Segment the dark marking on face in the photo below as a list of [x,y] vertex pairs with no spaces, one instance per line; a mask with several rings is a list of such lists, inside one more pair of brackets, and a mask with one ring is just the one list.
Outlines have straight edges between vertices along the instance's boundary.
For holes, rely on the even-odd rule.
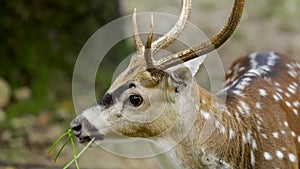
[[112,95],[108,93],[104,94],[97,102],[97,104],[105,107],[106,109],[113,105],[114,103]]
[[111,93],[107,93],[102,96],[97,102],[97,104],[105,107],[105,109],[109,108],[110,107],[115,103],[115,99],[120,96],[123,92],[130,88],[135,87],[137,87],[132,83],[128,84],[126,84],[122,85],[110,94]]
[[89,142],[92,138],[95,138],[95,141],[100,141],[104,139],[104,135],[100,133],[96,127],[89,122],[86,118],[82,118],[81,123],[85,128],[85,131],[86,129],[87,133],[84,133],[88,135],[78,136],[78,141],[81,143]]
[[130,88],[130,84],[126,84],[122,85],[114,91],[112,93],[113,98],[117,98],[118,97],[125,91]]

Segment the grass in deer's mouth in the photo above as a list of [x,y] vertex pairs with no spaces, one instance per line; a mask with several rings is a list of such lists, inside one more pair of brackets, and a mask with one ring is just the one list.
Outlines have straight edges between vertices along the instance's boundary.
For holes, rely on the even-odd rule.
[[83,153],[91,144],[94,140],[96,138],[92,138],[84,148],[77,154],[77,150],[75,145],[74,140],[72,136],[73,136],[71,129],[68,129],[65,133],[60,136],[52,145],[52,146],[49,148],[48,153],[52,153],[56,146],[57,148],[58,143],[62,142],[62,146],[59,149],[53,161],[56,162],[62,151],[68,142],[70,142],[73,150],[73,158],[69,163],[64,166],[64,169],[66,169],[72,165],[74,162],[77,169],[79,169],[78,159]]

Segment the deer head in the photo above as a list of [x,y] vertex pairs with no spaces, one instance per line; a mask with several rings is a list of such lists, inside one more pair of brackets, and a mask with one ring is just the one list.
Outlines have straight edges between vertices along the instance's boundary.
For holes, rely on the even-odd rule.
[[97,103],[86,109],[73,120],[70,125],[75,136],[79,137],[79,142],[84,142],[89,141],[91,137],[95,137],[96,141],[105,140],[110,140],[116,138],[121,138],[121,136],[146,138],[158,136],[171,128],[174,128],[174,124],[182,124],[182,121],[192,120],[194,117],[185,117],[184,112],[194,112],[197,108],[198,98],[194,91],[196,84],[193,80],[193,76],[197,72],[202,59],[198,56],[202,56],[216,49],[220,46],[229,38],[236,28],[241,17],[244,5],[244,0],[235,0],[231,14],[223,28],[216,34],[212,36],[206,41],[190,48],[168,56],[158,60],[154,60],[153,57],[159,50],[164,49],[173,43],[182,32],[189,18],[191,10],[191,0],[182,0],[181,13],[178,20],[172,29],[165,35],[153,42],[153,15],[151,18],[150,30],[147,41],[144,45],[139,36],[136,20],[136,10],[134,10],[132,22],[132,27],[134,34],[133,38],[135,43],[137,52],[131,59],[130,63],[124,72],[120,74],[112,84],[104,96],[99,99]]

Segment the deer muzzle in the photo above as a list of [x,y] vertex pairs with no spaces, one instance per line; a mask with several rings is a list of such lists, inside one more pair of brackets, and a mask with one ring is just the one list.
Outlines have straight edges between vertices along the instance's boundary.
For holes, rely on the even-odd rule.
[[74,136],[78,137],[78,141],[79,143],[83,143],[91,141],[91,138],[95,138],[95,141],[98,141],[103,140],[104,136],[98,132],[96,128],[84,117],[81,116],[83,115],[78,115],[77,117],[70,122],[70,126],[73,134]]

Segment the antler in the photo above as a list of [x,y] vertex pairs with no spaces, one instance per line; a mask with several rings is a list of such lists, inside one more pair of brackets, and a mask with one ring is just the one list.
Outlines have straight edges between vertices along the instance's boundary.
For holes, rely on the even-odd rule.
[[189,18],[191,9],[191,0],[182,0],[182,7],[180,16],[178,20],[172,29],[168,33],[152,43],[153,31],[153,15],[151,18],[151,25],[146,47],[143,45],[141,40],[138,34],[138,30],[136,22],[136,10],[134,10],[133,19],[133,25],[134,39],[138,52],[142,52],[146,48],[144,52],[145,60],[147,65],[147,69],[152,68],[163,70],[167,69],[180,63],[188,61],[197,57],[208,53],[216,49],[222,45],[232,34],[236,28],[241,18],[244,6],[245,0],[235,0],[231,13],[227,21],[221,30],[216,34],[210,37],[208,40],[190,48],[168,56],[156,62],[153,60],[153,56],[158,50],[163,49],[167,47],[175,41],[177,37],[181,34]]
[[234,3],[230,16],[222,29],[216,34],[212,36],[208,40],[190,48],[164,58],[157,62],[154,66],[159,69],[164,70],[168,68],[176,65],[190,60],[202,55],[206,54],[216,49],[222,45],[232,34],[236,28],[241,18],[244,6],[244,0],[235,0]]
[[139,36],[137,23],[136,16],[136,8],[134,8],[134,10],[132,20],[132,28],[134,36],[133,37],[136,48],[138,53],[142,54],[144,49],[144,46]]
[[145,49],[144,57],[146,62],[147,68],[147,69],[152,68],[154,67],[153,62],[153,54],[152,45],[154,24],[153,13],[151,16],[150,31],[148,35],[147,41]]
[[146,46],[144,46],[139,36],[137,24],[136,17],[136,7],[134,10],[132,21],[132,27],[134,35],[133,38],[134,38],[134,42],[136,46],[137,50],[137,51],[141,56],[143,53],[147,67],[147,69],[154,68],[153,61],[153,51],[152,46],[153,34],[154,24],[153,13],[151,16],[150,30],[148,36],[146,44]]
[[181,14],[180,12],[179,18],[171,30],[163,36],[158,39],[155,41],[154,41],[152,45],[153,51],[154,54],[158,52],[160,49],[164,49],[168,47],[170,45],[180,36],[183,31],[190,16],[191,12],[191,8],[192,4],[191,1],[193,0],[183,0],[181,6]]
[[176,23],[170,31],[163,36],[156,40],[156,41],[152,42],[153,34],[153,27],[154,23],[153,19],[153,15],[151,15],[151,19],[150,32],[148,36],[146,47],[143,44],[139,36],[137,23],[136,18],[136,8],[134,9],[132,21],[132,29],[134,34],[133,39],[134,37],[134,42],[138,53],[143,54],[143,50],[144,52],[145,59],[147,66],[147,68],[152,68],[154,67],[153,62],[153,58],[151,57],[161,49],[163,49],[167,47],[171,44],[179,37],[183,30],[190,16],[191,10],[191,0],[183,0],[182,2],[181,9],[181,13]]

